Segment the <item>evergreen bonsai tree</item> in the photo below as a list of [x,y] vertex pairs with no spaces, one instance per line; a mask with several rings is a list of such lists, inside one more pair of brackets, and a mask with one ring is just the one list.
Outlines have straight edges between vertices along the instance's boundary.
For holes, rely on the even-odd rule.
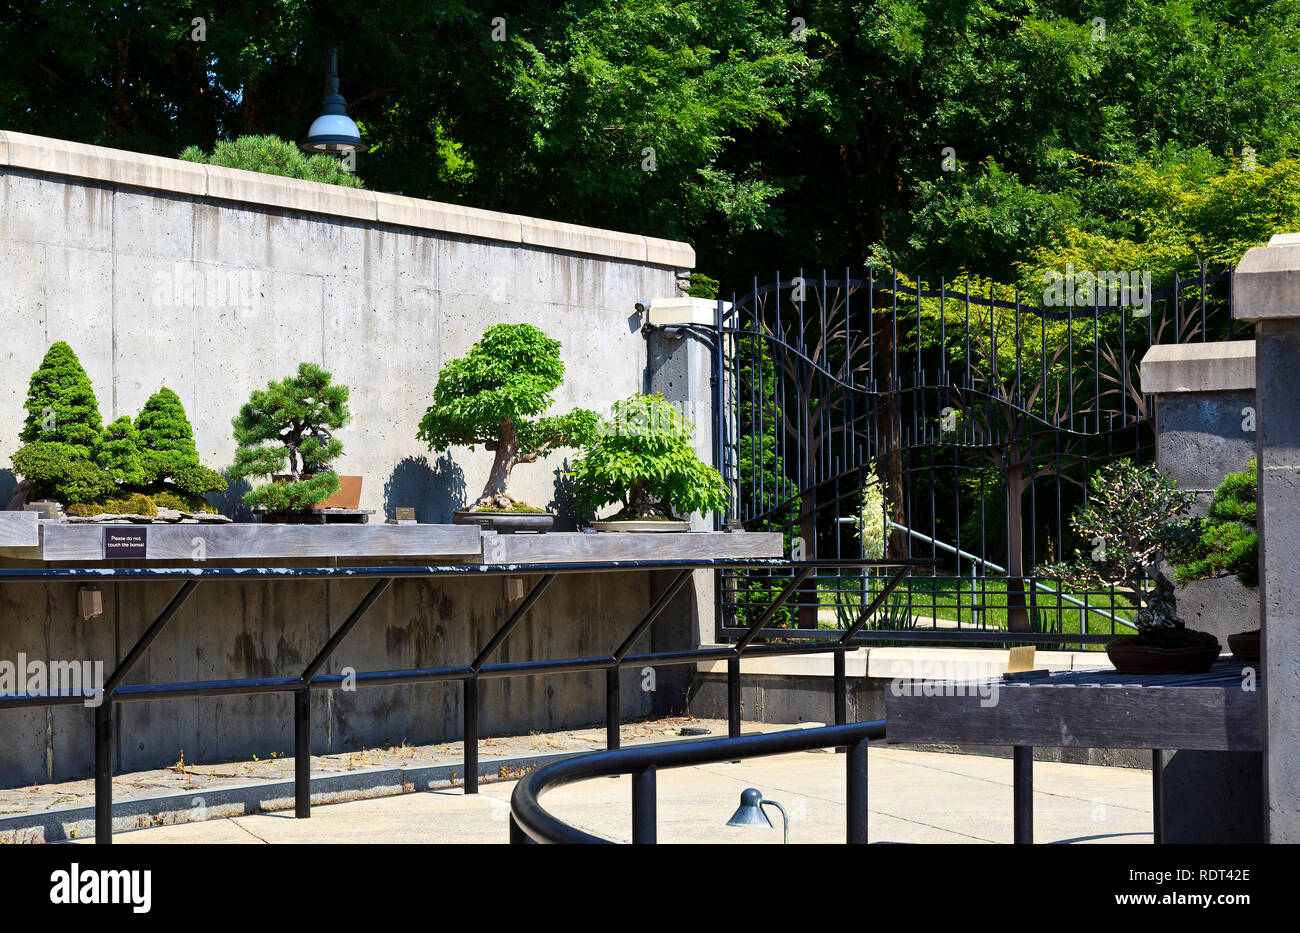
[[1210,579],[1235,575],[1243,585],[1253,588],[1258,585],[1258,536],[1256,528],[1257,461],[1251,460],[1245,471],[1227,474],[1216,490],[1205,520],[1200,523],[1198,537],[1188,550],[1175,561],[1176,581],[1180,586],[1195,580]]
[[481,446],[494,453],[494,463],[474,509],[493,511],[543,511],[515,499],[506,491],[513,468],[521,463],[534,463],[547,451],[558,446],[576,446],[591,433],[599,420],[597,414],[578,408],[562,416],[540,417],[553,403],[552,393],[563,381],[564,367],[560,357],[561,344],[530,324],[498,324],[488,329],[464,357],[450,361],[442,367],[434,391],[434,401],[422,418],[417,436],[435,453],[456,445]]
[[103,430],[98,455],[98,465],[120,486],[140,486],[145,482],[146,474],[139,441],[139,435],[131,418],[124,415],[115,420]]
[[24,444],[13,456],[14,470],[30,485],[30,498],[53,498],[68,502],[105,495],[113,490],[114,482],[98,468],[97,459],[102,422],[92,384],[76,355],[66,342],[59,341],[51,345],[31,379],[25,406],[27,413],[20,436]]
[[265,390],[255,390],[232,422],[237,447],[235,463],[229,471],[232,478],[287,473],[291,481],[271,483],[245,493],[244,501],[250,506],[262,506],[273,512],[308,511],[337,491],[340,481],[329,465],[344,453],[342,444],[329,432],[343,427],[351,417],[347,405],[350,390],[345,386],[332,384],[331,374],[313,363],[300,363],[297,374],[278,382],[270,382]]
[[695,428],[660,395],[635,395],[614,404],[610,421],[603,423],[598,439],[584,447],[572,468],[574,497],[581,508],[592,512],[610,503],[622,504],[612,520],[676,519],[697,511],[705,513],[724,509],[730,496],[719,471],[701,461],[689,444]]
[[1177,614],[1174,582],[1161,570],[1161,561],[1183,554],[1196,538],[1197,523],[1185,518],[1196,494],[1180,491],[1173,480],[1149,466],[1138,466],[1125,459],[1099,468],[1089,481],[1090,500],[1075,511],[1070,523],[1082,539],[1092,543],[1088,554],[1076,550],[1075,561],[1038,567],[1039,575],[1088,590],[1114,588],[1137,608],[1134,619],[1138,634],[1122,637],[1126,642],[1153,647],[1187,647],[1218,642],[1211,634],[1188,630]]
[[162,490],[169,481],[180,491],[182,500],[197,506],[205,493],[227,489],[227,482],[219,473],[200,464],[192,429],[180,397],[167,387],[163,387],[149,398],[135,422],[142,463],[143,482]]

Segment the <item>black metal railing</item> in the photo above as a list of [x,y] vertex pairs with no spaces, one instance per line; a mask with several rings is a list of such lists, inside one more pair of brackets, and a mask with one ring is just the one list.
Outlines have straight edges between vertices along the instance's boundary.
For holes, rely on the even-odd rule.
[[885,721],[872,721],[713,740],[657,745],[602,752],[558,761],[529,773],[517,785],[510,800],[510,843],[595,844],[611,842],[564,823],[542,807],[539,799],[546,792],[571,783],[604,776],[631,775],[632,842],[636,844],[657,843],[657,771],[840,746],[846,749],[846,843],[867,844],[867,760],[869,740],[885,738]]
[[[1121,458],[1154,459],[1153,399],[1141,390],[1138,366],[1147,348],[1162,343],[1235,339],[1248,327],[1232,319],[1231,270],[1200,269],[1133,303],[1128,289],[1096,287],[1091,301],[1060,306],[1041,296],[941,280],[935,288],[891,272],[781,275],[717,305],[712,345],[715,382],[714,457],[732,494],[725,517],[749,529],[782,532],[793,555],[814,559],[928,556],[935,564],[930,574],[912,576],[858,639],[872,641],[954,643],[999,641],[999,631],[1059,645],[1094,645],[1132,628],[1133,606],[1117,592],[1071,590],[1037,576],[1036,566],[1069,557],[1082,545],[1068,518],[1088,498],[1087,479],[1097,467]],[[837,606],[845,590],[877,588],[869,573],[814,575],[773,621],[788,639],[845,629]],[[718,601],[718,639],[737,638],[788,573],[727,573]]]
[[[829,651],[835,652],[834,709],[836,723],[847,723],[845,656],[855,635],[913,569],[930,566],[928,561],[813,561],[702,559],[546,564],[291,568],[213,568],[209,567],[0,569],[0,585],[26,583],[182,582],[177,591],[106,680],[101,695],[94,691],[0,695],[0,709],[77,705],[98,698],[94,711],[94,802],[96,843],[112,842],[113,709],[115,704],[170,699],[284,693],[294,695],[295,814],[300,818],[310,817],[311,691],[341,689],[346,678],[357,688],[411,684],[460,683],[463,690],[464,792],[478,792],[479,682],[486,679],[596,671],[606,671],[606,747],[619,748],[620,701],[618,672],[624,668],[665,666],[725,659],[728,664],[728,735],[740,735],[740,664],[742,657],[790,655]],[[132,685],[123,682],[202,582],[374,579],[372,587],[299,675]],[[320,670],[395,579],[531,575],[540,578],[468,664],[432,668],[361,672],[354,674],[321,674]],[[631,571],[665,571],[677,574],[619,646],[607,655],[552,660],[488,663],[559,574],[624,573]],[[767,611],[757,616],[754,629],[729,645],[635,654],[630,650],[661,615],[697,570],[785,568],[794,582],[779,591]],[[755,639],[803,580],[816,572],[847,567],[872,567],[894,573],[880,596],[863,604],[860,618],[844,633],[802,643],[754,644]]]

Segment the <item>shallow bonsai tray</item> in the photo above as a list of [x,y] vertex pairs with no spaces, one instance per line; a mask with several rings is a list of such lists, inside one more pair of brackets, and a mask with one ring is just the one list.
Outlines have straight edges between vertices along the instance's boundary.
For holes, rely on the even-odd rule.
[[335,508],[313,508],[309,512],[297,513],[271,513],[265,512],[257,513],[260,521],[267,524],[368,524],[370,515],[376,514],[374,510]]

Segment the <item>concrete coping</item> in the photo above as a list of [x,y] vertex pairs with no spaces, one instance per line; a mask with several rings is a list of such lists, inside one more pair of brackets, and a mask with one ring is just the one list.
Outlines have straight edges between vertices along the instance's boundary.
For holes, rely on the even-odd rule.
[[1152,394],[1254,390],[1256,385],[1256,341],[1236,341],[1155,345],[1147,351],[1140,364],[1141,392]]
[[[1000,676],[1007,668],[1009,652],[1001,649],[913,647],[867,647],[846,653],[845,675],[850,678],[915,679],[973,679]],[[778,676],[833,677],[833,652],[815,652],[801,655],[741,658],[741,673]],[[1098,651],[1037,651],[1033,668],[1055,671],[1084,670],[1111,666],[1106,653]],[[728,668],[725,659],[697,662],[697,671],[702,673],[725,674]]]
[[1249,249],[1233,272],[1233,317],[1242,320],[1251,321],[1300,318],[1300,233],[1274,234],[1268,245]]
[[209,198],[445,233],[668,267],[681,271],[695,267],[694,249],[686,243],[366,190],[202,164],[9,131],[0,131],[0,166],[54,175],[62,175],[186,196]]
[[[716,323],[717,300],[686,296],[652,297],[647,316],[647,323],[658,326],[687,325],[714,327]],[[730,309],[732,303],[723,301],[723,311]]]

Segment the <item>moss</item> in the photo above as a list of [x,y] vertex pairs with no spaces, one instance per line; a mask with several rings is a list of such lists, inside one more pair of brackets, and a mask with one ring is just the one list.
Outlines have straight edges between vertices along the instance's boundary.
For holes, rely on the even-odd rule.
[[155,517],[158,511],[158,506],[152,498],[142,493],[135,492],[128,495],[98,499],[88,502],[76,502],[69,505],[66,510],[68,515],[76,517],[91,517],[102,514],[122,514]]
[[544,514],[546,510],[527,503],[519,502],[514,502],[509,509],[482,508],[478,507],[470,510],[474,512],[482,512],[497,513],[502,512],[515,513]]

